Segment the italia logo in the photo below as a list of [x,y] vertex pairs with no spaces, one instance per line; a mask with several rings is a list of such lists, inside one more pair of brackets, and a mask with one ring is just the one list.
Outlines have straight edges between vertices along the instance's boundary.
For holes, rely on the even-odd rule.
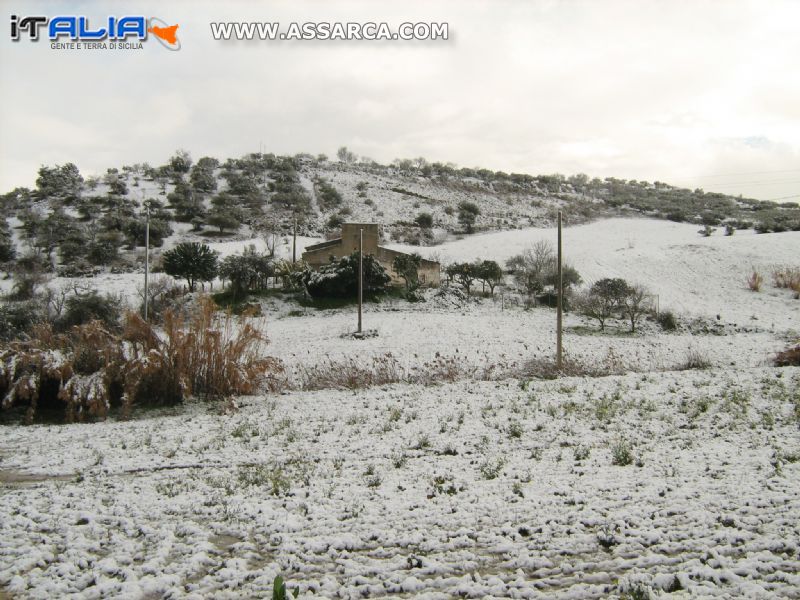
[[114,45],[118,42],[128,44],[145,42],[150,34],[163,46],[169,50],[180,50],[181,44],[177,36],[178,24],[171,25],[157,17],[147,18],[143,16],[110,16],[100,25],[90,24],[88,16],[62,15],[52,17],[40,16],[29,16],[21,17],[11,15],[11,39],[18,42],[26,33],[29,40],[38,42],[41,32],[45,33],[51,42],[59,42],[65,40],[72,42],[108,42]]

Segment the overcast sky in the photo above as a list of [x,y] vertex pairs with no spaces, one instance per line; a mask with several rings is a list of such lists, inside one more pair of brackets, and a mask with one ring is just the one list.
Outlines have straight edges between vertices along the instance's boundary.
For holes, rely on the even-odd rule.
[[[75,162],[86,176],[134,162],[164,163],[177,147],[222,159],[260,150],[283,154],[302,152],[334,154],[340,145],[385,164],[399,157],[424,156],[430,160],[534,174],[560,173],[651,180],[766,199],[800,200],[800,1],[651,1],[385,2],[277,1],[269,2],[48,2],[0,0],[6,25],[11,15],[84,14],[99,25],[109,14],[140,14],[179,24],[180,52],[167,51],[151,38],[140,51],[51,50],[48,40],[10,42],[8,24],[0,40],[0,192],[34,183],[39,165]],[[218,21],[384,21],[394,26],[406,21],[448,21],[451,39],[437,42],[213,41],[208,23]]]

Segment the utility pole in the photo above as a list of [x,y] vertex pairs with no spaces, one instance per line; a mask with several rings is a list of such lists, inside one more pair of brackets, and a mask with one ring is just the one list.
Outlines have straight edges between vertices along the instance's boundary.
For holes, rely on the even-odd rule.
[[144,287],[144,320],[148,321],[148,307],[149,291],[148,287],[149,265],[149,238],[150,216],[150,201],[146,200],[144,204],[146,215],[145,246],[145,264]]
[[360,228],[359,247],[359,267],[358,290],[358,326],[357,333],[362,334],[362,315],[363,293],[363,228]]
[[297,219],[295,215],[294,220],[293,234],[292,257],[292,263],[294,264],[296,261],[296,248],[297,226]]
[[557,346],[556,367],[560,372],[563,362],[562,355],[563,351],[562,340],[562,322],[563,300],[563,284],[562,251],[562,212],[558,211],[558,228],[557,257],[558,261],[557,276],[558,281],[557,300]]

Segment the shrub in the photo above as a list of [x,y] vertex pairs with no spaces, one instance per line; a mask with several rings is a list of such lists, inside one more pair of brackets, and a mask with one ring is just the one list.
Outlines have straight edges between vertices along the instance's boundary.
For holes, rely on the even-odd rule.
[[[151,247],[162,247],[165,238],[169,237],[173,233],[169,221],[168,213],[161,218],[151,218],[149,229],[149,242]],[[132,219],[125,224],[124,229],[126,235],[131,246],[144,246],[146,239],[146,221],[140,217],[136,219]]]
[[98,239],[97,241],[89,243],[86,248],[86,256],[89,262],[94,265],[107,265],[114,261],[117,256],[117,252],[118,246],[112,239]]
[[621,466],[626,466],[632,464],[634,460],[633,452],[629,443],[625,440],[620,440],[612,446],[612,465]]
[[345,217],[340,214],[333,214],[326,223],[327,227],[332,230],[339,229],[345,221]]
[[391,354],[372,357],[371,363],[363,364],[358,363],[354,358],[349,358],[338,361],[327,360],[302,369],[300,376],[300,384],[303,389],[311,390],[328,389],[358,389],[400,382],[405,379],[402,367],[397,359]]
[[421,212],[423,213],[419,213],[415,219],[415,223],[422,228],[431,228],[433,225],[433,218],[431,214],[426,212]]
[[[315,271],[308,268],[301,272],[297,277],[312,297],[355,298],[358,288],[359,254],[355,252],[349,256],[334,260]],[[373,295],[384,291],[391,279],[381,264],[371,255],[364,255],[363,260],[363,291],[365,295]]]
[[590,365],[568,356],[563,357],[561,369],[557,368],[555,360],[548,358],[538,358],[532,359],[526,363],[522,370],[522,376],[541,379],[556,379],[560,377],[601,377],[623,373],[628,369],[610,352],[603,361],[593,361]]
[[323,179],[317,180],[317,193],[320,206],[325,210],[331,210],[341,205],[343,201],[343,198],[336,188],[328,182]]
[[587,446],[580,445],[574,448],[574,460],[577,462],[586,461],[590,456],[590,448],[591,447]]
[[138,357],[149,355],[142,365],[146,370],[150,365],[152,357],[166,371],[175,370],[188,393],[198,394],[211,399],[221,399],[232,395],[251,394],[262,382],[272,389],[277,389],[281,382],[274,377],[283,370],[279,360],[271,358],[263,358],[260,353],[267,339],[248,322],[235,325],[231,313],[226,313],[219,324],[215,321],[215,305],[209,297],[203,297],[194,313],[184,327],[183,319],[168,312],[165,316],[164,325],[165,341],[155,335],[154,331],[135,314],[128,314],[127,339],[137,344]]
[[13,342],[0,356],[0,408],[6,410],[18,407],[26,409],[26,422],[32,422],[38,411],[58,410],[65,421],[85,420],[104,417],[109,409],[113,382],[119,385],[119,380],[104,370],[110,361],[121,356],[112,345],[113,336],[97,321],[74,328],[69,334],[55,334],[47,324],[37,328],[30,342]]
[[703,229],[699,230],[698,233],[705,237],[710,237],[716,230],[716,228],[712,227],[708,224],[706,224]]
[[66,334],[56,334],[47,326],[40,327],[29,343],[16,342],[0,355],[0,408],[27,407],[27,418],[30,423],[40,407],[60,408],[66,421],[102,418],[108,414],[112,400],[119,400],[126,415],[134,405],[178,404],[193,392],[211,399],[251,393],[262,384],[273,391],[283,384],[281,361],[259,354],[265,338],[247,322],[234,328],[231,315],[227,314],[219,324],[215,320],[213,302],[204,297],[184,328],[182,319],[167,311],[163,337],[136,314],[129,312],[122,335],[112,334],[99,320],[74,327]]
[[302,367],[298,375],[297,385],[306,390],[335,389],[360,389],[400,382],[427,385],[433,385],[445,382],[452,382],[464,377],[476,375],[475,371],[458,359],[453,357],[439,356],[420,365],[406,368],[389,352],[361,362],[351,357],[335,360],[328,359],[308,367]]
[[687,353],[684,362],[677,366],[677,370],[706,369],[711,367],[711,362],[707,357],[695,349],[690,349]]
[[774,266],[771,273],[774,286],[778,288],[790,289],[800,294],[800,268],[796,267],[782,266]]
[[763,277],[754,267],[748,277],[747,275],[746,281],[747,285],[750,290],[755,292],[759,292],[763,283]]
[[483,478],[489,480],[495,479],[501,474],[502,470],[506,463],[505,459],[503,457],[499,457],[493,460],[487,459],[479,466],[479,470]]
[[30,300],[35,296],[37,289],[46,279],[46,272],[49,267],[41,258],[34,255],[27,255],[17,259],[14,269],[14,278],[15,282],[9,298],[15,300]]
[[[151,278],[148,285],[148,320],[159,323],[161,322],[164,314],[170,307],[174,307],[178,303],[177,299],[183,295],[181,288],[177,285],[171,277],[160,275],[156,275]],[[139,286],[137,290],[138,294],[142,301],[140,305],[140,311],[143,315],[144,309],[144,291],[143,286]]]
[[678,328],[678,324],[677,319],[672,311],[667,310],[659,313],[656,317],[656,321],[661,327],[665,331],[673,331]]
[[775,366],[783,367],[784,366],[800,366],[800,343],[794,347],[792,347],[778,353],[775,358],[774,361]]
[[45,320],[45,316],[43,308],[37,301],[24,301],[22,302],[10,302],[0,305],[0,340],[5,341],[9,341],[13,339],[18,339],[28,334],[36,324]]
[[107,295],[100,295],[95,290],[87,294],[75,294],[66,299],[64,313],[56,322],[56,328],[62,331],[74,326],[83,325],[96,320],[101,322],[105,327],[113,329],[118,327],[121,314],[120,299]]

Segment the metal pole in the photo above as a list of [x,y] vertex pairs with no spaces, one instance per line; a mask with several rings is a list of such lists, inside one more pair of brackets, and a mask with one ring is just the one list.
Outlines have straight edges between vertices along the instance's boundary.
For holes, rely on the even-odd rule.
[[296,261],[296,248],[297,226],[297,219],[295,216],[294,221],[293,235],[292,258],[292,262],[295,263]]
[[359,267],[358,290],[358,326],[357,333],[362,333],[362,314],[363,292],[363,228],[360,228],[359,247]]
[[144,320],[147,321],[148,317],[148,305],[149,291],[148,287],[149,265],[149,237],[150,215],[150,205],[149,201],[145,201],[146,219],[145,244],[145,266],[144,289]]
[[557,346],[556,367],[560,372],[563,363],[562,356],[563,349],[562,344],[562,322],[563,300],[563,285],[562,252],[562,212],[558,211],[558,271],[557,275],[558,279],[557,302]]

